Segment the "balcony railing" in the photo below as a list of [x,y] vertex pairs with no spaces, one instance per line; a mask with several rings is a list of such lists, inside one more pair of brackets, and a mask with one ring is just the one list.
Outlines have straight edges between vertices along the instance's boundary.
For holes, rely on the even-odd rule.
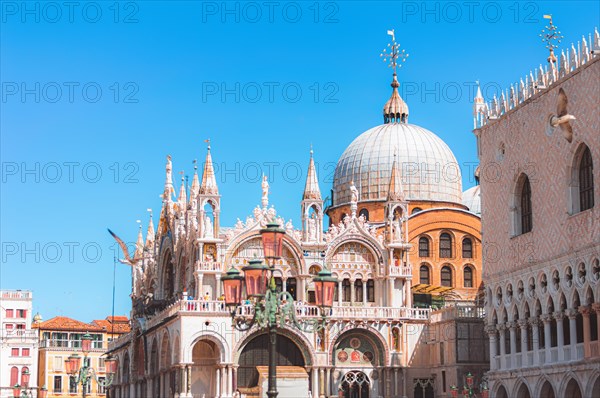
[[19,339],[38,339],[38,331],[29,329],[2,329],[0,333],[2,338]]
[[[58,348],[56,349],[67,348],[77,350],[81,350],[81,340],[51,339],[43,339],[40,343],[40,348]],[[92,350],[96,350],[101,351],[103,350],[103,341],[92,341]]]
[[1,291],[0,292],[0,297],[3,299],[31,299],[32,297],[32,292],[30,291],[9,291],[3,290]]
[[389,274],[390,276],[401,277],[411,277],[412,275],[412,266],[408,265],[409,266],[402,266],[390,265],[389,268]]
[[[331,319],[337,320],[348,319],[364,319],[383,320],[394,319],[417,320],[425,320],[429,319],[430,309],[395,307],[344,307],[334,306],[326,316]],[[179,313],[186,314],[229,316],[230,313],[223,301],[179,300],[168,307],[147,321],[146,326],[147,329],[154,327],[166,319]],[[321,317],[321,310],[318,306],[295,303],[296,315],[299,318],[308,318]],[[248,304],[239,306],[236,311],[238,316],[253,316],[254,308],[252,304]]]
[[203,261],[197,261],[196,264],[196,270],[198,271],[211,272],[219,273],[224,272],[223,267],[221,262]]

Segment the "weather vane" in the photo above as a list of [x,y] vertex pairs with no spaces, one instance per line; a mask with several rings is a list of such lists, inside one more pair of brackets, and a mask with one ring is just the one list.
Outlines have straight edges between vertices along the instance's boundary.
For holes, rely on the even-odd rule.
[[549,20],[549,25],[545,27],[539,35],[546,44],[546,48],[551,52],[548,58],[548,62],[556,63],[557,59],[554,53],[554,49],[557,48],[563,38],[564,38],[561,34],[556,25],[553,24],[552,15],[551,14],[545,15],[542,17]]
[[409,55],[403,48],[400,52],[400,46],[395,40],[395,35],[394,30],[388,30],[387,34],[391,36],[392,40],[390,44],[388,44],[389,51],[385,47],[380,55],[383,59],[384,62],[388,62],[389,58],[389,67],[393,68],[395,75],[396,73],[396,67],[400,68],[403,62],[405,62]]

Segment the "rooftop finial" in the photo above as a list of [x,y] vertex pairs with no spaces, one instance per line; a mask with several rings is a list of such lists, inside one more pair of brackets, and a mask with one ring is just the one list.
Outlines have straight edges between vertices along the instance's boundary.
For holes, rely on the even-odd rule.
[[393,79],[391,86],[393,89],[392,95],[385,105],[383,110],[384,118],[384,123],[393,123],[397,122],[406,123],[408,116],[408,106],[400,96],[397,89],[398,89],[399,85],[397,78],[396,69],[401,67],[403,62],[405,62],[409,55],[405,50],[400,50],[400,46],[395,40],[395,35],[394,30],[388,30],[387,34],[391,36],[392,40],[390,44],[388,44],[389,52],[388,49],[384,49],[380,55],[386,63],[389,58],[389,67],[393,68]]
[[210,144],[210,138],[206,139],[205,138],[204,142],[207,143],[207,148],[210,152],[211,147]]
[[541,40],[546,43],[546,48],[549,50],[550,54],[547,60],[550,63],[556,63],[557,59],[554,53],[554,49],[557,48],[563,38],[560,31],[558,30],[557,26],[553,24],[552,15],[548,14],[542,17],[549,20],[549,25],[544,28],[539,36],[543,39]]

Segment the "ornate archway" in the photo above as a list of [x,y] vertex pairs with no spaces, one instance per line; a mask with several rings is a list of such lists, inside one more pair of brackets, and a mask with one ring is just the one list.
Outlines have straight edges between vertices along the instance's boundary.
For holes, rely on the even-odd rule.
[[350,371],[345,373],[340,384],[338,391],[342,393],[337,395],[346,398],[370,398],[371,382],[368,376],[361,371]]
[[[267,333],[263,333],[254,337],[246,344],[242,350],[238,361],[237,386],[243,388],[255,387],[258,383],[258,372],[255,366],[268,366],[268,357],[269,337]],[[294,341],[285,335],[279,333],[277,337],[276,354],[276,362],[277,366],[295,366],[304,367],[307,365],[301,349]]]
[[219,347],[211,340],[202,339],[195,344],[192,350],[192,360],[191,391],[194,396],[201,396],[205,394],[210,397],[215,396],[217,388],[216,383],[216,374],[221,355]]

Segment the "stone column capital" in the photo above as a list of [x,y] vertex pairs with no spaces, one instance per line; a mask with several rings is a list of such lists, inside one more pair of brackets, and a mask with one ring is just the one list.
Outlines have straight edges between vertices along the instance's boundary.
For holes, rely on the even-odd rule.
[[530,317],[528,320],[529,324],[533,327],[538,327],[540,324],[540,319],[537,317]]
[[577,310],[573,308],[570,308],[566,310],[565,311],[566,316],[570,319],[575,319],[577,315],[578,311]]
[[520,328],[522,329],[526,329],[528,325],[528,320],[526,319],[519,319],[517,322]]
[[552,315],[550,314],[542,314],[540,317],[544,324],[550,323],[550,322],[552,319]]
[[580,313],[584,316],[588,316],[591,314],[592,310],[591,306],[579,306],[578,309],[579,313]]
[[517,323],[518,322],[512,321],[506,323],[506,327],[511,330],[512,330],[516,329],[518,325]]
[[600,303],[595,303],[593,304],[592,305],[592,309],[598,313],[599,315],[600,313]]
[[498,332],[495,325],[493,324],[487,324],[485,327],[485,332],[489,335],[497,335]]
[[562,321],[565,315],[562,311],[557,311],[552,314],[552,315],[556,321]]

